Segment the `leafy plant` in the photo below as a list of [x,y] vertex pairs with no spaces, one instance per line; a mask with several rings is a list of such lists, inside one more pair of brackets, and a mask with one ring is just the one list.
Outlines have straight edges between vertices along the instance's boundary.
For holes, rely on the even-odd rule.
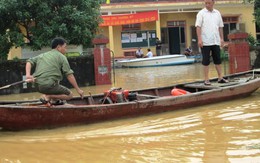
[[252,34],[249,34],[247,38],[247,40],[250,46],[256,46],[257,45],[257,41],[253,36]]
[[80,56],[80,53],[78,52],[69,52],[65,54],[67,58],[68,57],[76,57]]
[[258,0],[243,0],[244,3],[250,3],[254,4],[254,13],[253,14],[255,18],[255,21],[258,27],[259,26],[260,28],[260,1]]

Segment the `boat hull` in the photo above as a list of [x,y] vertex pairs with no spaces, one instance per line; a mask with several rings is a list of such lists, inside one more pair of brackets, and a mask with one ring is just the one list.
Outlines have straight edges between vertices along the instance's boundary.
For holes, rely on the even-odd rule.
[[180,65],[187,64],[191,64],[195,62],[195,59],[193,58],[188,58],[184,55],[167,55],[165,56],[158,56],[150,58],[139,58],[133,59],[121,60],[116,62],[117,67],[135,68],[150,67],[167,66]]
[[[7,104],[0,105],[0,127],[4,130],[11,130],[15,131],[33,129],[45,129],[91,123],[122,118],[139,116],[143,115],[159,113],[167,111],[173,111],[179,109],[184,109],[219,102],[245,97],[249,95],[260,87],[260,78],[243,82],[236,84],[223,87],[206,87],[198,83],[194,83],[200,86],[195,89],[203,89],[203,91],[196,91],[182,96],[171,96],[170,92],[172,88],[180,86],[188,86],[184,88],[192,88],[192,84],[190,83],[168,87],[146,89],[142,90],[135,90],[141,95],[145,94],[155,98],[140,100],[136,100],[128,102],[111,104],[87,104],[90,97],[83,99],[77,98],[73,99],[71,103],[64,105],[53,106],[49,107],[41,105],[31,106],[19,106]],[[96,97],[100,97],[103,95],[96,95]],[[188,89],[192,91],[193,89]]]

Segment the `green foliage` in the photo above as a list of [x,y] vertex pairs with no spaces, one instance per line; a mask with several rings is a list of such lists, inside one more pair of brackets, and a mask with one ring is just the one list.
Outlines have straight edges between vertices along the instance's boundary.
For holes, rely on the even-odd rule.
[[78,52],[69,52],[64,55],[67,57],[76,57],[80,56],[80,53]]
[[253,16],[254,14],[256,24],[260,27],[260,0],[244,0],[244,3],[253,3],[254,5],[254,11]]
[[12,45],[8,40],[7,36],[5,35],[1,36],[3,35],[0,35],[0,61],[3,61],[7,59],[9,50],[12,46]]
[[255,17],[256,24],[260,27],[260,0],[256,0],[255,3],[254,17]]
[[228,60],[228,54],[223,50],[225,49],[221,49],[220,53],[221,59],[222,60]]
[[252,34],[249,34],[247,38],[247,40],[249,44],[249,46],[256,46],[257,45],[257,41],[253,36]]
[[0,55],[6,55],[12,46],[20,47],[25,45],[24,40],[27,40],[27,45],[31,47],[34,50],[38,50],[45,46],[49,46],[52,39],[58,36],[63,37],[71,44],[87,46],[91,45],[91,41],[95,34],[98,28],[98,24],[101,22],[100,13],[100,5],[103,0],[47,0],[43,1],[39,0],[1,0],[0,3]]
[[17,57],[15,57],[11,60],[15,61],[19,61],[21,59]]

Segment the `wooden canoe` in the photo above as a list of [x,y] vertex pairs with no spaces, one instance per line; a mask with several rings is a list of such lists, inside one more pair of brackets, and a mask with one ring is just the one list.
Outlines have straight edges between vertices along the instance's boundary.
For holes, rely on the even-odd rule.
[[[138,116],[146,114],[152,114],[179,109],[191,108],[197,106],[240,98],[248,96],[260,87],[260,70],[254,70],[230,75],[225,77],[231,82],[223,84],[217,83],[217,78],[211,79],[212,86],[205,86],[202,81],[198,81],[189,83],[177,84],[171,86],[130,91],[129,94],[135,94],[135,99],[124,99],[116,103],[111,102],[111,100],[102,100],[110,94],[109,90],[105,96],[104,93],[91,96],[85,96],[83,99],[76,97],[62,105],[54,105],[49,107],[41,103],[37,100],[21,101],[0,101],[0,126],[2,130],[11,130],[15,131],[33,129],[45,129],[91,123],[114,119]],[[173,96],[172,93],[173,88],[175,88],[187,91],[189,93],[179,96]]]

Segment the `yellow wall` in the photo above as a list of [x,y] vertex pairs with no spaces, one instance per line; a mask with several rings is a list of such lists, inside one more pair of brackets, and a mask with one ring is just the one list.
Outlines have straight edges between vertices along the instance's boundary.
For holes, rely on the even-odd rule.
[[[126,48],[124,49],[122,48],[121,39],[122,26],[121,25],[119,26],[113,26],[114,40],[114,51],[115,57],[123,57],[124,51],[125,50],[137,50],[138,47],[134,48]],[[156,23],[154,22],[150,22],[146,23],[143,23],[141,26],[141,30],[154,30],[156,25]],[[108,29],[108,27],[101,27],[100,29],[100,33],[104,35],[109,38]],[[154,46],[150,47],[150,48],[154,55],[155,55],[156,51]],[[143,51],[145,55],[147,52],[147,48],[143,47]],[[112,42],[111,42],[106,46],[109,47]]]
[[244,6],[246,7],[236,8],[222,8],[218,10],[221,12],[222,16],[229,15],[236,15],[241,14],[240,16],[239,23],[241,23],[245,24],[245,32],[250,33],[255,37],[256,35],[255,22],[253,22],[254,18],[253,14],[254,10],[253,7],[252,7]]
[[[156,22],[154,21],[155,22],[151,22],[143,23],[141,26],[141,30],[155,30],[156,28]],[[154,56],[156,55],[156,51],[155,46],[151,46],[150,48]],[[147,51],[148,47],[143,47],[142,49],[145,55],[147,52],[149,51]]]
[[[114,49],[115,47],[114,51],[115,57],[120,56],[124,55],[123,54],[121,44],[121,36],[122,26],[115,26],[113,27],[114,35]],[[121,50],[118,50],[119,49]]]
[[20,47],[16,48],[15,47],[11,48],[11,50],[9,52],[8,56],[8,60],[12,60],[14,58],[21,58],[21,48]]
[[[109,37],[108,28],[109,27],[100,27],[99,30],[99,34],[103,34],[104,36]],[[109,47],[109,44],[108,45]]]
[[[10,49],[12,50],[9,51],[8,57],[8,60],[13,60],[11,59],[18,57],[16,58],[21,58],[22,51],[20,47],[16,47],[18,48],[14,47]],[[20,26],[20,30],[24,33],[26,32],[25,28],[22,26]],[[26,41],[25,39],[24,41]]]

